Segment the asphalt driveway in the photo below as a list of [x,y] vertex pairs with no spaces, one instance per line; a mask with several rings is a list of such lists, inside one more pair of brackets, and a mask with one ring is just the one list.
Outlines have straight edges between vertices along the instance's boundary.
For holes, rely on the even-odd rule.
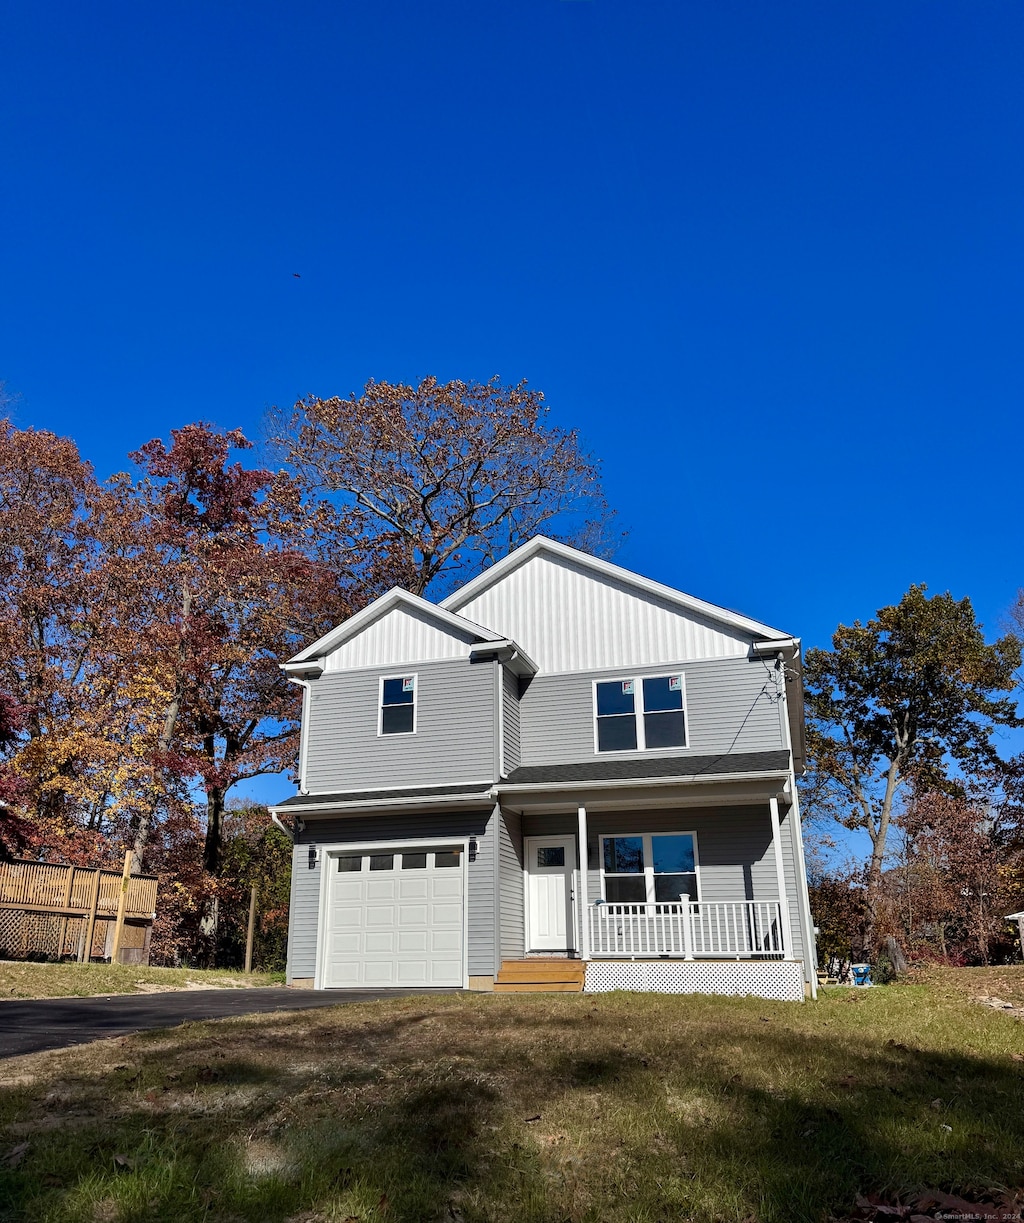
[[449,991],[426,990],[320,991],[268,987],[169,992],[149,994],[0,1001],[0,1059],[158,1028],[172,1027],[186,1021],[217,1019],[246,1014],[326,1007],[380,999]]

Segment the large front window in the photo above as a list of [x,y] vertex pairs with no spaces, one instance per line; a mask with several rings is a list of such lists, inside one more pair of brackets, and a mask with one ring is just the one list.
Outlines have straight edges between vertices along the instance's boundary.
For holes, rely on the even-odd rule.
[[648,750],[686,746],[686,719],[684,703],[684,683],[682,674],[667,675],[596,682],[595,688],[596,750],[600,752]]
[[695,833],[660,833],[606,836],[601,838],[604,899],[610,903],[653,903],[678,902],[682,899],[698,900],[698,884]]

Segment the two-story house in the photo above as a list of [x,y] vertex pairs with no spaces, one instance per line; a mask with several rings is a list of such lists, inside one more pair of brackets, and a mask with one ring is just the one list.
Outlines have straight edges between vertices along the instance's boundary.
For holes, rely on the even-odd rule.
[[320,988],[569,988],[741,993],[796,1000],[815,990],[813,932],[808,903],[795,775],[804,765],[800,642],[789,635],[539,536],[436,605],[396,588],[285,663],[287,675],[305,688],[298,793],[273,810],[295,828],[287,978]]

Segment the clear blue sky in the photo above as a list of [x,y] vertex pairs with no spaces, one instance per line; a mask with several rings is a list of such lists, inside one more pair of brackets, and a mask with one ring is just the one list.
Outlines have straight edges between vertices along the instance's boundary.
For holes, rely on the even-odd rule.
[[619,563],[824,645],[838,622],[867,617],[916,582],[970,597],[991,634],[1024,580],[1020,537],[1024,299],[1024,7],[1010,0],[922,2],[519,0],[70,4],[65,1],[0,8],[0,286],[0,375],[18,396],[15,421],[72,435],[102,476],[123,466],[128,449],[199,417],[256,434],[267,405],[358,390],[366,380],[525,378],[545,392],[558,424],[578,428],[603,463],[607,492],[629,533]]

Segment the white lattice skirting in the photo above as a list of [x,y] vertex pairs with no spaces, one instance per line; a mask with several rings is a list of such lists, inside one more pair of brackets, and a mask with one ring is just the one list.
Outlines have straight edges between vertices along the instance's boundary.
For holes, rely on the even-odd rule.
[[585,992],[620,990],[648,992],[750,995],[779,1001],[802,1001],[804,997],[803,966],[800,961],[598,961],[587,962],[585,973]]

